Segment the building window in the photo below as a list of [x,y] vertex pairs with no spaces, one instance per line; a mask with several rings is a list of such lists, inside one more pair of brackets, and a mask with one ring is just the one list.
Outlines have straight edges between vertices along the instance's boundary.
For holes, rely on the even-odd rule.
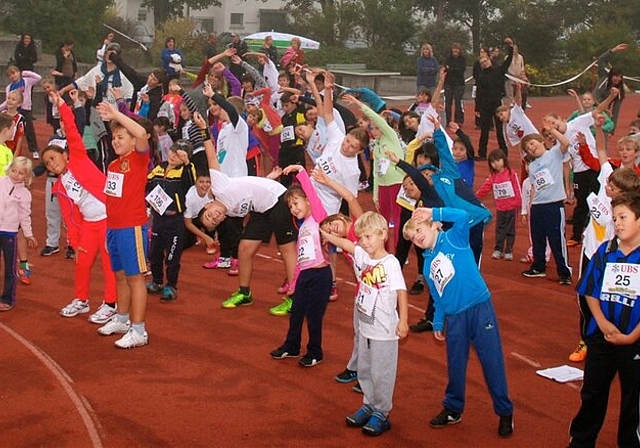
[[241,27],[243,26],[244,18],[244,14],[242,13],[231,13],[230,16],[230,26],[233,27]]
[[147,10],[141,9],[139,9],[138,12],[138,18],[137,20],[141,22],[146,22],[147,18]]
[[201,20],[201,29],[207,32],[208,33],[210,33],[214,31],[214,19],[212,18],[204,18],[202,19]]

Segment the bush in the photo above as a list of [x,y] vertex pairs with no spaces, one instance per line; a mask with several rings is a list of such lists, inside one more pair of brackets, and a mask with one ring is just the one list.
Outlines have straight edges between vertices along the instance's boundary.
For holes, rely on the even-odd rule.
[[416,60],[417,56],[411,56],[407,55],[403,52],[392,51],[387,49],[376,49],[372,48],[358,49],[348,49],[340,47],[324,47],[319,50],[306,52],[306,60],[310,66],[324,67],[328,64],[343,64],[348,63],[353,64],[357,63],[362,64],[366,64],[368,69],[372,69],[384,71],[398,71],[405,75],[415,75],[416,68]]
[[185,59],[182,66],[201,66],[203,59],[201,51],[203,45],[207,38],[207,33],[196,28],[196,24],[191,18],[185,18],[166,21],[156,29],[155,40],[154,44],[150,50],[153,66],[161,66],[161,53],[165,47],[165,40],[169,37],[175,38],[175,48],[182,52]]

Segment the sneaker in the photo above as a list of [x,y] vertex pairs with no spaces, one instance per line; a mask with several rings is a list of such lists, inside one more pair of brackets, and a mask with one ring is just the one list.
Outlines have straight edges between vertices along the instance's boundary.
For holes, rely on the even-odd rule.
[[270,314],[278,316],[285,316],[290,314],[292,306],[293,300],[290,296],[285,296],[282,303],[274,307],[269,310]]
[[498,433],[499,436],[505,438],[512,436],[514,428],[513,417],[512,414],[507,416],[500,416],[499,420]]
[[494,251],[492,254],[492,258],[495,259],[500,259],[502,257],[502,253],[499,251]]
[[227,269],[231,267],[231,258],[221,257],[219,257],[208,263],[203,264],[203,268],[208,269]]
[[349,383],[349,382],[357,380],[357,371],[354,371],[347,368],[342,372],[335,376],[335,380],[341,383]]
[[514,258],[513,253],[505,253],[503,259],[506,261],[513,261]]
[[7,311],[9,311],[14,308],[14,305],[2,302],[0,302],[0,312]]
[[422,319],[415,324],[410,326],[410,331],[418,333],[423,332],[433,331],[433,325],[432,321],[426,319]]
[[278,294],[286,294],[289,292],[290,286],[288,280],[285,278],[282,284],[277,290]]
[[156,294],[160,293],[163,289],[161,285],[156,283],[152,281],[146,283],[146,289],[148,293],[152,294]]
[[126,349],[133,348],[146,345],[148,344],[148,333],[145,331],[143,334],[139,333],[132,328],[130,328],[123,337],[113,343],[118,348]]
[[70,246],[67,246],[67,248],[65,254],[65,259],[75,259],[75,253],[74,249]]
[[32,152],[31,150],[32,158],[32,159],[37,160],[41,159],[40,158],[39,153],[37,150],[33,150]]
[[228,275],[231,276],[238,276],[239,274],[239,266],[238,259],[234,258],[231,258],[230,266],[229,268]]
[[97,330],[99,334],[106,336],[114,334],[124,334],[128,332],[131,325],[130,321],[120,322],[117,315],[114,315],[108,322]]
[[89,312],[90,308],[88,301],[84,301],[80,299],[74,298],[68,305],[61,309],[60,314],[64,317],[74,317],[80,314],[84,314]]
[[371,416],[368,422],[362,427],[362,431],[365,435],[374,436],[380,436],[385,432],[391,429],[391,425],[388,418],[384,416],[381,412],[375,411]]
[[425,287],[423,281],[418,279],[414,282],[409,291],[410,296],[411,295],[417,295],[421,294],[424,290]]
[[353,391],[360,394],[363,394],[363,392],[359,382],[356,382],[356,383],[352,388]]
[[522,271],[522,275],[529,278],[546,277],[546,272],[542,271],[538,271],[534,269],[527,269],[529,270]]
[[572,280],[571,277],[560,277],[558,281],[560,285],[569,286],[572,284]]
[[270,352],[271,357],[275,359],[295,358],[299,357],[299,353],[291,353],[287,351],[280,347]]
[[338,290],[336,285],[332,286],[330,293],[329,301],[334,302],[332,301],[337,301],[338,297]]
[[365,426],[371,417],[374,411],[372,407],[366,404],[365,404],[353,414],[349,415],[345,419],[347,426],[354,427],[361,427]]
[[581,362],[585,360],[587,352],[587,348],[584,342],[584,341],[581,340],[576,348],[573,353],[570,354],[569,359],[572,362]]
[[583,243],[581,241],[573,239],[569,239],[566,244],[568,248],[569,247],[574,247],[579,246]]
[[96,311],[96,312],[89,316],[88,321],[95,324],[103,324],[109,321],[112,317],[116,315],[117,311],[117,304],[113,307],[104,302],[100,306]]
[[31,283],[31,278],[30,280],[31,274],[31,270],[28,268],[22,268],[18,269],[18,275],[20,282],[26,285],[30,285]]
[[50,256],[59,252],[59,247],[47,246],[45,246],[40,253],[41,256]]
[[369,182],[367,181],[361,181],[363,182],[359,182],[358,191],[363,191],[368,189],[369,187]]
[[235,308],[239,306],[247,306],[252,304],[252,296],[249,292],[248,296],[244,294],[238,290],[232,294],[228,299],[222,302],[222,307],[230,309],[231,308]]
[[431,427],[437,428],[441,428],[453,424],[458,424],[461,420],[461,413],[456,413],[451,411],[444,407],[441,412],[431,419],[429,423]]
[[312,367],[322,362],[322,359],[318,359],[310,357],[309,355],[304,355],[301,360],[300,358],[299,364],[304,367]]
[[165,286],[162,290],[160,300],[164,302],[169,302],[177,300],[178,296],[178,294],[176,288],[169,286]]

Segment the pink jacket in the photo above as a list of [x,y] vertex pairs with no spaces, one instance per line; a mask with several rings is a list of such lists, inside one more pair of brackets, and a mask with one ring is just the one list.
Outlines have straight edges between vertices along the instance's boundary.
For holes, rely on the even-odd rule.
[[31,194],[23,183],[14,184],[8,176],[0,177],[0,231],[7,232],[17,233],[20,226],[26,237],[33,237],[31,221]]
[[505,169],[503,172],[491,174],[480,187],[476,194],[477,198],[483,198],[489,191],[493,191],[497,211],[507,211],[515,209],[521,210],[522,198],[520,183],[516,171],[512,169]]

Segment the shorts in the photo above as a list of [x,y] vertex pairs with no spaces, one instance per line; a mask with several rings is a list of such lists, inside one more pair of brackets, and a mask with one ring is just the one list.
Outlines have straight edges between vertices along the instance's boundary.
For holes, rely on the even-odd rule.
[[111,267],[114,272],[124,271],[126,276],[130,276],[147,273],[148,227],[147,225],[118,229],[107,229],[107,246],[111,263]]
[[263,213],[252,212],[250,213],[248,222],[245,227],[241,239],[248,240],[260,240],[265,243],[269,242],[272,234],[275,234],[276,241],[278,245],[283,245],[297,240],[298,229],[294,223],[294,218],[291,214],[287,205],[284,199],[284,192],[278,199],[277,203],[270,209]]

